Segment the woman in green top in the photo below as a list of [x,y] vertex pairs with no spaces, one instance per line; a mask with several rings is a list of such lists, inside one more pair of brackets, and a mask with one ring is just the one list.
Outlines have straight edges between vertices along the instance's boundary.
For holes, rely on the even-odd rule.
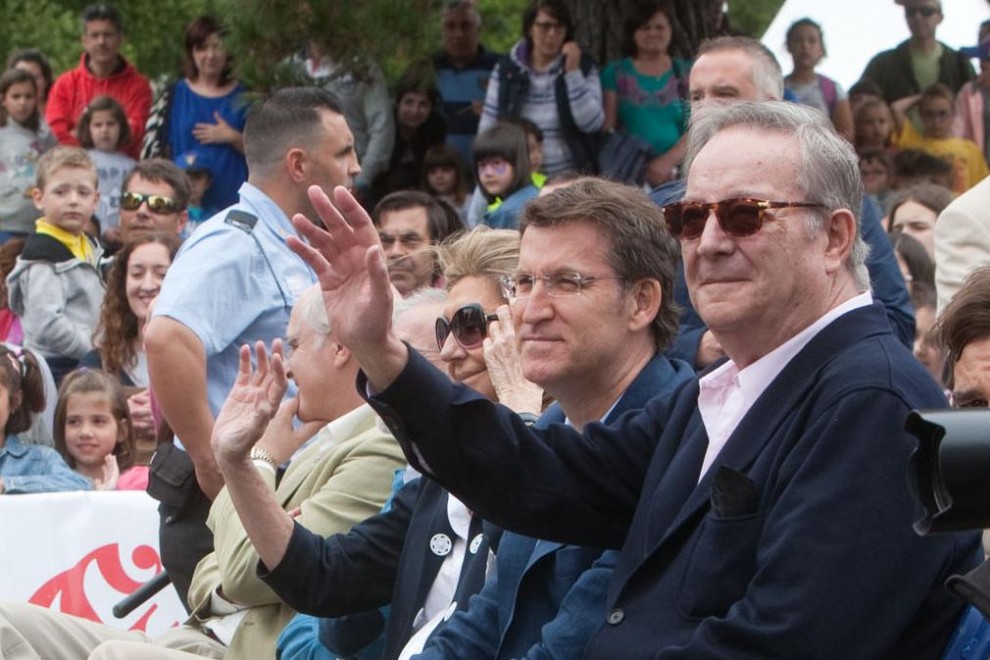
[[672,35],[671,18],[663,7],[653,2],[640,5],[625,22],[624,58],[610,63],[602,74],[606,131],[622,128],[651,146],[653,156],[646,168],[646,183],[655,186],[677,177],[676,167],[684,155],[684,134],[686,129],[687,107],[684,100],[690,63],[673,57],[668,52]]

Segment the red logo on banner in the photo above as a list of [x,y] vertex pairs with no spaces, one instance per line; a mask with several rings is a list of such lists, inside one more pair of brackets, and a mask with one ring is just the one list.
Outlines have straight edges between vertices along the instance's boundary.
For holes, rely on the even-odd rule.
[[[93,566],[109,587],[125,596],[136,590],[142,583],[133,579],[128,575],[120,558],[119,545],[115,543],[102,546],[87,554],[74,566],[50,579],[31,596],[28,602],[50,609],[57,598],[59,602],[59,611],[88,619],[97,622],[103,622],[86,593],[86,579]],[[140,545],[135,548],[131,555],[131,562],[135,568],[144,570],[153,569],[158,572],[163,569],[156,549],[147,545]],[[145,631],[149,619],[158,608],[157,604],[151,603],[130,630]]]

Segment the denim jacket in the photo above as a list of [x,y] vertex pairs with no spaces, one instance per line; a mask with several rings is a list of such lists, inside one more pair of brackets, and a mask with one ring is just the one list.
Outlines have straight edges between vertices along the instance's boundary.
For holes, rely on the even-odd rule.
[[58,452],[48,447],[26,444],[16,435],[8,435],[4,444],[0,449],[0,477],[3,481],[5,494],[17,494],[51,492],[85,490],[91,490],[92,484],[88,479],[70,469]]

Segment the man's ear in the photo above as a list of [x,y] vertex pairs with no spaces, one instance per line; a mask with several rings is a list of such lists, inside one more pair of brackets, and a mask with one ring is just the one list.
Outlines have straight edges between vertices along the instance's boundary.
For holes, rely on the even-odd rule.
[[283,159],[283,164],[287,174],[294,183],[300,184],[305,182],[308,168],[308,158],[306,152],[302,148],[294,147],[287,151]]
[[185,228],[188,223],[189,217],[188,213],[188,209],[183,209],[178,215],[176,227],[176,233],[181,235]]
[[334,341],[334,346],[333,359],[335,368],[342,369],[351,360],[352,356],[351,350],[339,342]]
[[852,248],[857,237],[858,229],[855,217],[851,211],[845,209],[841,209],[833,212],[825,222],[825,231],[827,242],[825,250],[826,270],[829,274],[837,272],[847,264]]
[[631,330],[637,331],[650,326],[658,313],[662,300],[662,292],[660,282],[655,279],[649,278],[640,280],[630,285],[627,297],[630,307],[629,325]]

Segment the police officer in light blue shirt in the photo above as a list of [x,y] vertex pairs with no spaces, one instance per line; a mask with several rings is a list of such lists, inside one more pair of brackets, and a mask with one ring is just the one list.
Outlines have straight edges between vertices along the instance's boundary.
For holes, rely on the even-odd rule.
[[210,504],[223,485],[209,446],[213,423],[236,377],[240,346],[262,340],[267,344],[284,335],[296,296],[317,280],[313,271],[287,247],[286,237],[294,232],[289,219],[297,213],[316,218],[306,191],[313,184],[329,192],[336,186],[351,187],[359,169],[352,135],[333,94],[317,88],[297,88],[278,91],[250,111],[244,133],[244,148],[249,171],[248,181],[239,189],[240,201],[204,223],[182,248],[165,278],[145,340],[152,390],[176,438],[174,442],[160,444],[152,460],[149,492],[161,502],[160,550],[163,563],[184,603],[195,564],[212,549],[212,536],[205,524]]

